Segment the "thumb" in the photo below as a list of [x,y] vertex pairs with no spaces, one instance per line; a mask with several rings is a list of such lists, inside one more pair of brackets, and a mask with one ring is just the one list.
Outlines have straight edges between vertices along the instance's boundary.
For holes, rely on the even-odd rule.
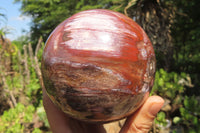
[[150,97],[149,97],[140,109],[135,113],[131,116],[128,117],[125,123],[120,132],[121,133],[147,133],[151,127],[152,125],[152,123],[156,115],[162,107],[164,103],[164,101],[161,97],[157,96],[152,96]]

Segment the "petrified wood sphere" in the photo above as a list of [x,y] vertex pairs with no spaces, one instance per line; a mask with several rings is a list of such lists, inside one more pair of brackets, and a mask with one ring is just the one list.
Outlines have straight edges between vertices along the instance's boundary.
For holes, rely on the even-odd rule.
[[136,22],[120,13],[107,10],[98,9],[80,12],[67,19],[59,25],[57,27],[48,38],[43,54],[42,61],[42,73],[46,90],[50,98],[63,112],[76,119],[91,122],[107,122],[120,119],[125,117],[136,111],[143,103],[146,98],[145,95],[149,93],[153,85],[155,70],[155,54],[151,42],[141,27]]

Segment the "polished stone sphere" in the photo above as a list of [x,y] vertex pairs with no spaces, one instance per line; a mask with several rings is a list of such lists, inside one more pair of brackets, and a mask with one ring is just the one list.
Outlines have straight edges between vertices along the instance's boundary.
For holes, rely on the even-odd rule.
[[45,87],[48,95],[55,105],[56,105],[69,116],[79,120],[90,122],[108,122],[121,119],[133,113],[141,106],[148,96],[149,92],[153,86],[155,70],[155,56],[152,44],[144,31],[135,21],[120,13],[108,10],[98,9],[79,12],[64,21],[56,27],[47,40],[43,53],[42,60],[42,73]]

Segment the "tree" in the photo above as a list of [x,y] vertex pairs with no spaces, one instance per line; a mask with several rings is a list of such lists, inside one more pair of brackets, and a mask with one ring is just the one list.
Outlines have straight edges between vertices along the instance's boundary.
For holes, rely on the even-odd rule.
[[24,15],[28,15],[32,17],[31,34],[31,39],[34,41],[39,40],[37,39],[41,36],[46,40],[49,35],[57,25],[63,21],[65,19],[80,11],[90,9],[98,8],[111,9],[123,12],[123,7],[126,6],[127,2],[123,0],[72,0],[39,0],[35,1],[31,0],[15,0],[15,2],[21,2],[22,4],[21,10]]
[[[175,63],[176,67],[179,71],[184,71],[192,73],[196,72],[200,73],[199,69],[200,62],[199,57],[200,57],[199,53],[200,41],[200,16],[199,18],[200,10],[199,8],[200,4],[197,0],[186,1],[188,0],[181,0],[183,1],[178,1],[176,2],[177,8],[176,20],[173,26],[172,34],[174,38],[175,48],[175,59],[179,62]],[[188,64],[184,66],[183,67],[184,64]]]
[[157,66],[166,70],[170,71],[173,61],[173,45],[171,33],[171,27],[173,23],[173,20],[175,16],[175,12],[174,7],[172,1],[166,0],[167,1],[153,0],[131,0],[128,5],[125,9],[125,13],[130,17],[134,19],[134,20],[141,25],[148,35],[153,44],[156,51],[157,59]]
[[192,79],[192,81],[195,86],[194,88],[189,90],[190,91],[185,91],[190,95],[194,94],[196,95],[200,95],[200,89],[199,91],[200,82],[199,84],[200,74],[200,68],[199,70],[200,62],[200,56],[199,52],[200,44],[200,7],[199,9],[200,4],[198,0],[193,0],[189,1],[185,0],[180,0],[173,2],[176,7],[176,18],[174,22],[174,24],[172,28],[172,34],[174,41],[174,58],[176,61],[173,66],[173,70],[179,72],[183,72],[183,71],[190,74]]

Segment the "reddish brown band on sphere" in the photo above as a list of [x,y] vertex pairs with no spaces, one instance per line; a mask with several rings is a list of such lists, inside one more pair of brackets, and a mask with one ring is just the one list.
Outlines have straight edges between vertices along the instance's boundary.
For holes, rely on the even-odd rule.
[[149,93],[153,85],[155,70],[155,54],[151,42],[141,27],[131,19],[122,14],[113,11],[98,9],[80,12],[67,19],[59,25],[57,27],[48,38],[43,54],[42,63],[42,72],[45,86],[48,94],[52,101],[67,114],[72,117],[81,120],[91,122],[107,122],[120,119],[125,117],[136,111],[141,105],[146,98],[145,94]]

